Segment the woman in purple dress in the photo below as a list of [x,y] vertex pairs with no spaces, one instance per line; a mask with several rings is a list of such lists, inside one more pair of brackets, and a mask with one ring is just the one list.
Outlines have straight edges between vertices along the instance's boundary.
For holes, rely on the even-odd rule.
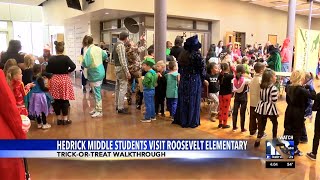
[[206,74],[205,66],[205,62],[199,50],[201,48],[201,44],[198,39],[197,34],[195,36],[188,38],[184,44],[184,50],[180,55],[178,59],[179,71],[181,77],[178,90],[178,102],[177,111],[173,123],[181,125],[184,129],[189,127],[194,128],[200,125],[200,106],[202,89],[202,85],[204,81]]

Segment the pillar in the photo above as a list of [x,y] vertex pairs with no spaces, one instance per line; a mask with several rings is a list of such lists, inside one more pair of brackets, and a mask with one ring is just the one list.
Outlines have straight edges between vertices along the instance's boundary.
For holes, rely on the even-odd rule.
[[289,57],[289,70],[291,73],[292,69],[293,49],[295,38],[295,26],[296,8],[296,0],[289,0],[288,11],[287,31],[287,36],[290,40],[289,49],[290,52]]
[[[308,23],[308,29],[310,32],[311,28],[312,19],[313,5],[313,0],[309,0],[310,2],[309,10]],[[305,66],[308,67],[308,62],[309,52],[310,42],[309,38],[310,40],[310,35],[308,31],[307,35],[307,39],[306,37],[307,43],[307,50],[305,60]]]
[[313,7],[313,0],[310,0],[309,12],[308,23],[308,29],[311,30],[312,17]]
[[154,44],[155,50],[155,59],[156,61],[163,60],[165,61],[166,59],[166,41],[167,33],[166,35],[167,29],[167,0],[154,0],[154,32],[155,40]]

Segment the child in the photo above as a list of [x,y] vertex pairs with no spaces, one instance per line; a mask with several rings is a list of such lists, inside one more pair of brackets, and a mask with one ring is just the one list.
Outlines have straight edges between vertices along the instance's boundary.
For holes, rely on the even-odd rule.
[[170,61],[169,64],[169,73],[164,76],[166,76],[167,84],[166,93],[167,103],[168,111],[169,109],[171,119],[173,120],[174,116],[175,116],[177,107],[178,99],[178,86],[180,79],[180,75],[177,71],[178,69],[176,61]]
[[316,70],[316,79],[319,80],[320,66],[320,56],[319,58]]
[[[304,85],[306,86],[307,85],[311,88],[309,89],[314,91],[313,75],[311,72],[307,72],[309,73],[306,73],[305,77],[305,81]],[[308,105],[305,113],[305,117],[308,118],[311,122],[312,118],[312,99],[309,99],[308,101]]]
[[263,74],[261,83],[260,88],[261,88],[260,93],[260,99],[255,110],[255,111],[258,115],[258,132],[257,139],[255,142],[254,147],[259,147],[261,138],[264,136],[265,126],[266,128],[267,118],[269,118],[272,122],[273,126],[272,133],[273,131],[273,136],[275,143],[278,143],[277,139],[277,133],[278,123],[277,119],[279,114],[276,105],[276,103],[278,99],[278,90],[276,86],[274,84],[276,81],[276,76],[274,71],[270,69],[266,69]]
[[245,78],[244,76],[246,72],[245,67],[241,64],[236,67],[236,72],[237,74],[233,81],[233,92],[235,92],[234,105],[232,117],[233,121],[233,130],[234,132],[238,129],[237,126],[238,109],[240,108],[241,128],[241,132],[245,132],[248,131],[244,128],[245,124],[245,116],[247,105],[248,97],[247,99],[248,85],[250,83],[250,79]]
[[167,84],[165,75],[165,71],[166,65],[164,62],[165,61],[158,61],[156,64],[158,78],[157,82],[157,86],[155,89],[155,111],[157,115],[159,112],[159,106],[161,107],[160,112],[162,117],[165,117],[164,110],[164,105],[166,94],[166,84]]
[[17,66],[17,63],[15,59],[10,59],[5,63],[4,68],[3,70],[5,75],[6,75],[9,68],[13,66]]
[[234,77],[232,73],[230,72],[230,68],[228,64],[226,63],[222,63],[221,66],[221,73],[218,78],[219,84],[220,84],[219,101],[219,123],[218,128],[231,128],[229,127],[231,126],[227,125],[228,115],[230,105],[232,94],[232,80]]
[[24,64],[25,68],[22,72],[22,80],[24,84],[28,84],[32,82],[33,78],[33,71],[34,61],[34,57],[31,55],[28,55],[24,56]]
[[52,97],[47,93],[49,90],[45,85],[45,79],[50,75],[42,74],[41,71],[41,65],[34,65],[33,70],[34,77],[33,78],[35,86],[30,92],[29,109],[29,113],[37,118],[38,125],[38,129],[47,129],[51,128],[51,125],[47,123],[46,118],[48,116],[52,99]]
[[256,134],[258,127],[257,125],[258,115],[255,111],[256,108],[260,99],[260,88],[262,76],[265,66],[263,63],[257,62],[254,66],[255,73],[251,82],[250,83],[249,87],[250,91],[249,90],[250,96],[250,118],[249,127],[250,135],[252,136]]
[[154,102],[155,88],[157,80],[157,75],[155,71],[152,68],[155,64],[154,60],[150,58],[146,58],[146,60],[144,60],[142,66],[143,70],[147,72],[143,80],[143,93],[146,109],[146,111],[144,119],[141,120],[141,122],[151,122],[151,120],[156,120],[155,115],[155,104]]
[[7,81],[11,90],[12,90],[16,100],[16,104],[20,114],[21,115],[29,116],[27,110],[25,106],[24,98],[28,93],[30,90],[30,88],[34,87],[34,83],[30,83],[25,86],[24,85],[22,81],[22,73],[21,69],[17,66],[12,66],[12,67],[8,69],[6,76]]
[[313,141],[312,152],[306,154],[308,155],[306,155],[309,159],[314,160],[316,160],[317,153],[319,145],[320,135],[320,94],[319,92],[316,96],[315,101],[312,108],[313,111],[317,111],[316,117],[315,119],[314,136]]
[[242,60],[242,64],[245,70],[245,73],[248,75],[250,75],[251,72],[249,64],[249,59],[246,57],[245,56]]
[[219,101],[219,94],[220,86],[218,81],[219,73],[219,69],[218,64],[214,63],[210,63],[208,67],[208,74],[207,74],[205,83],[208,84],[208,97],[212,102],[211,106],[212,110],[210,113],[211,113],[211,121],[215,122],[214,118],[216,117],[218,113]]
[[302,129],[304,125],[304,120],[305,110],[309,99],[315,99],[315,91],[310,89],[310,85],[305,88],[303,86],[305,79],[305,72],[298,70],[292,72],[290,79],[291,84],[286,88],[286,101],[288,105],[285,112],[284,127],[285,128],[284,135],[293,135],[294,141],[294,145],[295,155],[301,156],[302,152],[298,148],[302,132]]

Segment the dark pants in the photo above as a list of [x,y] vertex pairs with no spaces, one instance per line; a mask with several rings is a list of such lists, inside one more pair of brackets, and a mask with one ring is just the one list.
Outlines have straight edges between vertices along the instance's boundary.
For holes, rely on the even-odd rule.
[[45,125],[46,124],[47,124],[45,112],[44,114],[42,111],[41,116],[40,114],[37,118],[37,123],[40,124],[41,124],[41,123]]
[[135,92],[138,94],[139,98],[136,102],[136,104],[141,106],[143,102],[143,98],[144,96],[142,91],[141,93],[140,89],[138,92]]
[[178,102],[178,98],[167,98],[167,106],[170,113],[170,116],[173,117],[175,116]]
[[267,121],[267,119],[268,117],[271,121],[273,125],[273,129],[272,130],[273,134],[273,138],[277,138],[277,131],[278,125],[277,116],[275,115],[258,115],[258,133],[257,138],[262,138],[264,134]]
[[305,123],[303,125],[301,134],[300,141],[305,142],[309,141],[308,140],[308,137],[306,128]]
[[63,116],[67,116],[68,115],[68,111],[70,106],[69,100],[67,100],[55,99],[53,105],[53,107],[54,111],[57,116],[61,115],[61,111],[62,113]]
[[85,87],[87,84],[87,80],[84,75],[83,71],[82,70],[81,76],[81,80],[83,88],[85,88]]
[[250,135],[254,135],[256,132],[258,128],[258,115],[255,111],[255,108],[257,107],[254,107],[250,106],[250,118],[249,127]]
[[318,148],[319,144],[320,136],[320,112],[317,112],[315,122],[314,136],[313,143],[312,153],[316,155],[317,153]]
[[247,101],[241,101],[235,100],[234,102],[233,115],[232,113],[233,125],[234,130],[237,126],[237,123],[238,111],[240,107],[240,120],[241,128],[243,131],[245,124],[245,116],[247,105]]
[[107,75],[106,71],[107,71],[108,62],[107,61],[103,61],[103,65],[105,70],[105,76],[103,80],[103,84],[107,84],[106,75]]
[[156,93],[155,98],[155,111],[157,115],[159,112],[159,106],[160,108],[160,113],[163,114],[164,114],[164,107],[165,97],[160,96],[162,95],[157,95]]

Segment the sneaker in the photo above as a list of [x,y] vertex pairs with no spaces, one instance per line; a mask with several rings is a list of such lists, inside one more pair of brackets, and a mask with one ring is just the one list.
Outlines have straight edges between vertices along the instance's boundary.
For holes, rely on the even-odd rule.
[[156,117],[152,117],[151,119],[152,121],[156,121],[157,120]]
[[298,148],[294,153],[295,157],[297,155],[298,156],[302,156],[303,154]]
[[230,128],[230,125],[223,125],[222,128],[225,129]]
[[260,141],[255,141],[254,146],[255,147],[259,147],[260,145]]
[[141,119],[140,121],[144,123],[150,123],[151,121],[151,119]]
[[316,160],[316,155],[315,155],[311,152],[309,153],[307,153],[306,156],[310,159],[314,161]]
[[256,136],[257,135],[257,131],[253,132],[250,132],[250,136]]
[[218,126],[219,129],[223,127],[222,123],[221,125],[220,123]]
[[116,112],[118,112],[118,114],[128,114],[128,111],[125,109],[120,109]]
[[93,118],[99,118],[103,116],[103,113],[101,112],[96,112],[92,115],[90,116]]
[[96,113],[96,112],[97,111],[93,110],[88,113],[91,115],[92,115]]
[[237,132],[235,131],[239,128],[237,127],[235,127],[234,129],[233,127],[233,132]]
[[42,127],[42,129],[46,130],[44,129],[50,129],[51,127],[51,125],[47,123],[48,124],[44,124]]
[[39,129],[43,128],[42,127],[42,124],[38,124],[37,127]]
[[243,129],[242,128],[241,133],[247,132],[247,129]]
[[62,123],[63,121],[63,125],[67,125],[72,124],[72,121],[70,120],[63,120]]

